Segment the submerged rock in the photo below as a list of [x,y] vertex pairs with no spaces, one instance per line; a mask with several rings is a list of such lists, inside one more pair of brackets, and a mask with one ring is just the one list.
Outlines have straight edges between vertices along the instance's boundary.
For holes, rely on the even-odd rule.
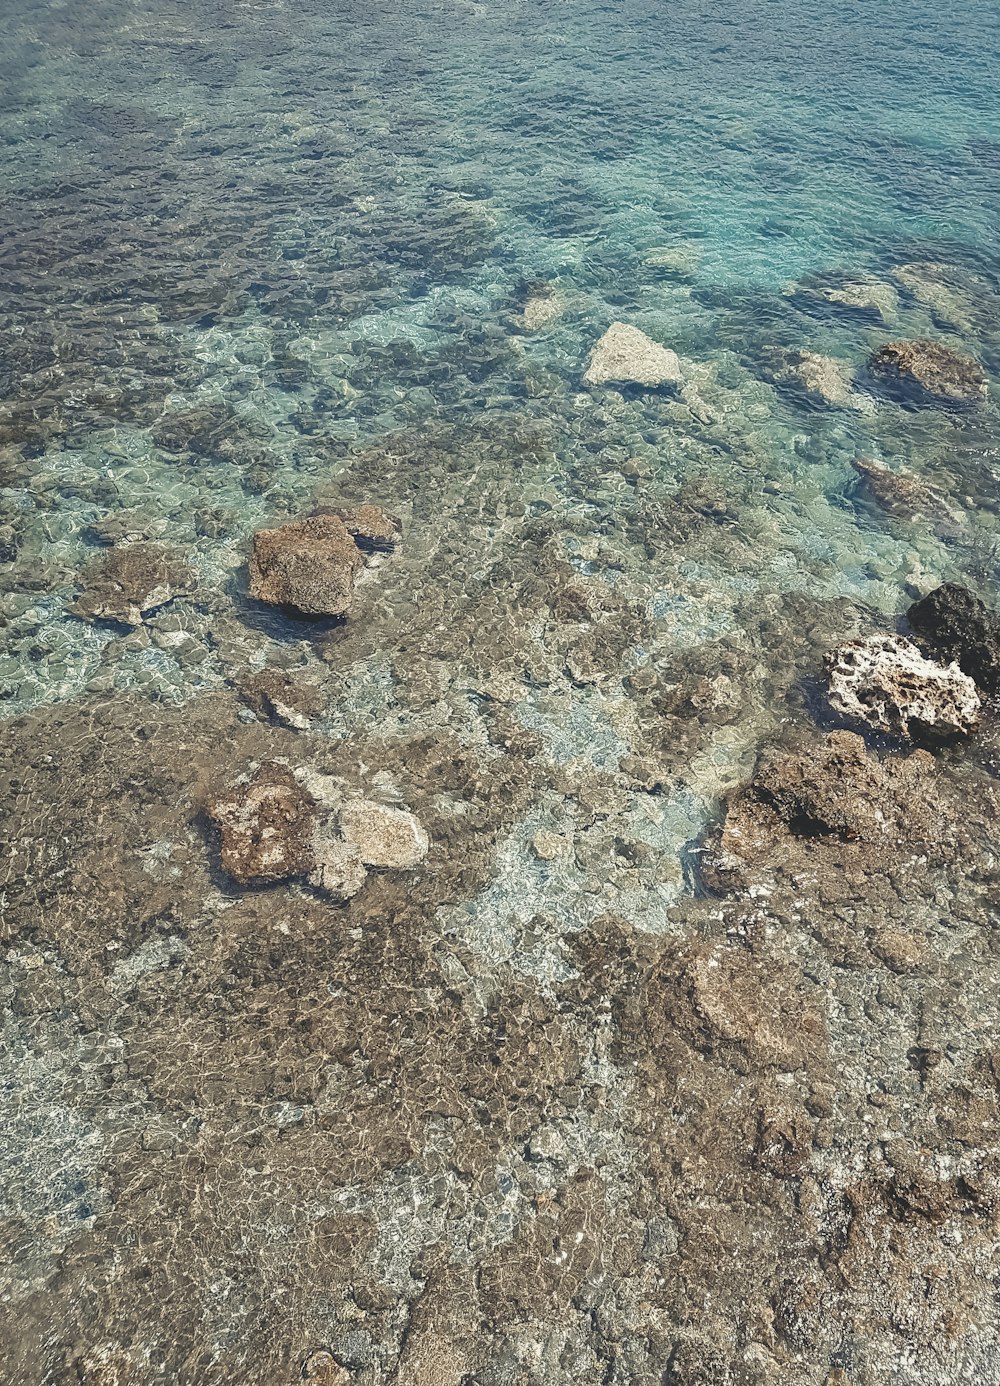
[[342,840],[332,838],[321,841],[317,847],[315,865],[309,876],[309,883],[334,900],[343,902],[357,895],[367,880],[367,870],[356,847]]
[[197,574],[169,547],[151,542],[120,545],[88,564],[81,575],[83,591],[69,609],[85,619],[115,621],[134,627],[141,626],[145,615],[164,605],[179,595],[193,591],[197,584]]
[[550,285],[541,285],[531,291],[526,299],[521,313],[520,324],[526,332],[535,332],[561,317],[567,308],[567,298]]
[[979,302],[988,302],[995,292],[987,279],[942,262],[909,262],[895,267],[892,272],[894,278],[939,321],[965,332],[972,327],[975,307]]
[[812,398],[837,407],[864,407],[865,402],[871,407],[871,402],[865,396],[854,394],[854,369],[849,361],[825,356],[809,351],[771,348],[766,351],[763,364],[767,373],[776,384],[785,384],[797,386]]
[[408,811],[365,799],[344,802],[338,789],[325,793],[323,779],[307,769],[292,769],[279,762],[265,762],[255,773],[243,776],[207,803],[207,813],[221,834],[221,865],[240,885],[259,884],[302,877],[333,901],[344,902],[356,896],[367,880],[368,868],[403,869],[419,866],[429,851],[429,837],[417,818]]
[[400,521],[379,506],[369,502],[352,508],[336,509],[333,513],[339,517],[359,547],[365,550],[388,552],[394,548],[400,539],[402,529]]
[[955,514],[943,494],[921,480],[916,474],[904,469],[894,470],[872,459],[858,457],[853,460],[852,466],[862,481],[870,499],[888,514],[906,519],[922,514],[943,518],[956,518]]
[[416,866],[425,858],[429,849],[429,839],[421,824],[412,813],[372,801],[360,800],[348,803],[341,811],[339,818],[340,831],[346,843],[354,847],[363,863],[368,866],[388,868],[404,868]]
[[[867,750],[863,738],[855,733],[841,731],[830,733],[822,744],[806,754],[769,747],[762,752],[752,783],[753,796],[771,807],[784,824],[800,835],[835,835],[851,840],[876,841],[885,836],[889,823],[885,806],[898,780],[899,764],[884,763]],[[916,752],[928,767],[934,763],[926,752]]]
[[287,767],[273,762],[266,762],[252,775],[239,780],[223,794],[208,801],[207,812],[221,834],[221,862],[225,871],[241,884],[264,883],[306,874],[317,864],[314,837],[316,826],[316,803]]
[[855,279],[847,279],[839,286],[831,286],[822,291],[822,297],[831,304],[876,317],[886,324],[895,323],[899,308],[899,295],[892,285],[872,278],[863,277]]
[[680,382],[682,378],[678,358],[673,351],[658,344],[637,328],[617,321],[607,331],[592,350],[583,379],[587,385],[630,384],[653,388]]
[[869,369],[879,381],[903,393],[909,393],[923,403],[940,403],[975,404],[984,399],[988,390],[985,374],[979,363],[938,342],[926,340],[888,342],[873,352],[869,359]]
[[1000,691],[1000,619],[971,591],[957,584],[947,583],[937,588],[909,608],[907,617],[912,630],[921,646],[937,660],[954,661],[987,695]]
[[970,734],[979,725],[980,701],[974,682],[956,664],[942,665],[925,658],[915,644],[898,635],[876,635],[863,640],[848,642],[827,656],[830,702],[842,714],[884,732],[916,741],[939,741]]
[[257,532],[253,538],[249,564],[251,596],[269,603],[291,607],[305,615],[340,616],[347,612],[352,602],[355,575],[363,559],[357,543],[342,519],[334,515],[319,515]]
[[887,325],[896,321],[899,308],[899,293],[893,285],[869,275],[835,270],[809,276],[786,287],[785,295],[796,300],[808,311],[828,317],[831,309],[875,319]]
[[262,722],[274,721],[297,730],[305,730],[323,710],[323,700],[321,692],[314,684],[297,681],[283,670],[267,668],[244,676],[237,681],[236,687],[243,701]]

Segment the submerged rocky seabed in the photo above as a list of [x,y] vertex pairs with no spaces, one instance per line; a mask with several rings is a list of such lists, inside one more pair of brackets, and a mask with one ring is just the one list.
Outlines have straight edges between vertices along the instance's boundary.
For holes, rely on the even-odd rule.
[[[996,1386],[1000,1355],[994,1285],[1000,1194],[1000,1028],[997,1017],[1000,496],[998,259],[977,224],[1000,146],[952,110],[947,159],[929,141],[870,129],[859,156],[848,124],[765,130],[690,73],[669,100],[637,65],[633,16],[560,18],[469,4],[423,12],[402,39],[395,15],[329,18],[318,6],[185,9],[105,0],[81,30],[70,9],[16,6],[0,104],[9,191],[0,205],[1,798],[8,827],[0,905],[5,1082],[0,1086],[0,1380],[13,1386],[198,1386],[305,1381],[359,1385]],[[810,181],[819,143],[857,210],[851,236]],[[618,86],[613,120],[587,96],[595,31]],[[742,251],[723,214],[750,187],[761,223]],[[649,123],[661,100],[683,128],[661,163]],[[550,101],[532,83],[546,61],[577,83]],[[678,52],[693,41],[676,11]]]

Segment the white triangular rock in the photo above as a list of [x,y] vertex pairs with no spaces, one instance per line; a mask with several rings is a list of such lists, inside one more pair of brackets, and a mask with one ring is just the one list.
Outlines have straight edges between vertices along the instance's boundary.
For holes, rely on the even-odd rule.
[[673,351],[655,342],[639,329],[620,322],[612,324],[593,349],[583,378],[586,385],[597,386],[608,384],[634,384],[650,388],[682,381],[679,359]]

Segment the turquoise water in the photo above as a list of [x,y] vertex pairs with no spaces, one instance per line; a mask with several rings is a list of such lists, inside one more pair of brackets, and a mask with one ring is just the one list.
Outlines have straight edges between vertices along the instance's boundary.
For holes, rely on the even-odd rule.
[[[916,596],[947,579],[1000,597],[1000,85],[995,4],[7,2],[0,48],[0,704],[14,761],[6,807],[41,864],[0,895],[0,925],[39,1002],[7,1051],[26,1056],[1,1133],[25,1156],[11,1206],[43,1228],[17,1263],[12,1304],[32,1310],[23,1359],[43,1359],[44,1326],[91,1304],[65,1269],[94,1289],[100,1351],[82,1377],[37,1372],[10,1379],[120,1383],[284,1382],[282,1372],[327,1340],[366,1386],[389,1380],[414,1298],[418,1255],[447,1240],[455,1261],[475,1264],[501,1246],[537,1191],[517,1123],[475,1158],[476,1195],[450,1185],[411,1131],[376,1125],[396,1097],[397,1040],[405,1057],[448,1049],[427,1087],[443,1086],[467,1030],[430,1022],[461,996],[471,1032],[508,1006],[512,1044],[524,1041],[520,1082],[549,1101],[532,1023],[575,976],[574,940],[611,914],[642,934],[688,944],[712,931],[695,869],[700,836],[772,737],[830,719],[819,688],[823,654],[849,635],[890,627]],[[199,809],[250,762],[275,754],[412,806],[435,846],[411,888],[378,878],[341,912],[296,885],[241,893],[223,879]],[[255,530],[324,506],[371,500],[400,518],[404,540],[393,555],[369,566],[346,624],[299,620],[247,595],[247,544]],[[559,1075],[573,1160],[605,1169],[615,1209],[634,1197],[640,1223],[663,1192],[620,1152],[633,1089],[628,1035],[603,1049],[607,1017],[593,996],[579,1004],[586,1057]],[[983,365],[990,393],[982,405],[902,403],[880,391],[865,369],[871,351],[894,338],[934,338]],[[136,629],[74,609],[107,553],[142,540],[167,545],[196,578],[151,608]],[[347,1322],[307,1252],[316,1222],[372,1215],[377,1289]],[[592,346],[623,320],[678,353],[682,382],[675,390],[587,389],[582,377]],[[319,691],[308,732],[260,726],[238,694],[248,671],[280,667]],[[663,1375],[666,1352],[616,1376],[567,1355],[558,1372],[535,1363],[527,1336],[488,1383],[724,1380]],[[859,1382],[990,1381],[925,1357],[916,1367],[892,1335]],[[152,1245],[171,1287],[156,1313],[120,1291],[114,1266]],[[831,1020],[833,1060],[857,1066],[881,1023],[863,1003]],[[920,486],[920,504],[897,506],[866,491],[853,462],[867,457]],[[446,1103],[412,1127],[436,1156],[458,1138]],[[346,1065],[325,1072],[364,1029],[375,1086]],[[831,1361],[807,1345],[809,1375],[738,1378],[822,1385]],[[848,1188],[853,1134],[822,1159]],[[572,1105],[576,1082],[611,1095],[599,1114]],[[793,962],[833,993],[827,959]],[[827,398],[794,374],[819,357]]]
[[[186,7],[103,4],[87,11],[19,4],[9,16],[1,110],[7,192],[3,204],[4,493],[22,556],[14,567],[4,698],[15,709],[80,691],[97,668],[101,636],[61,616],[74,574],[89,555],[87,527],[117,506],[146,506],[159,530],[186,543],[211,579],[238,557],[245,533],[267,515],[301,506],[330,467],[316,460],[317,438],[336,460],[402,426],[518,417],[548,429],[557,471],[551,485],[594,459],[645,451],[658,478],[715,470],[726,487],[778,488],[765,510],[797,564],[820,563],[801,584],[895,609],[915,556],[929,579],[962,567],[961,546],[921,534],[890,538],[847,501],[854,451],[932,472],[973,495],[964,536],[993,528],[992,409],[973,420],[875,407],[862,397],[839,411],[772,389],[765,350],[778,346],[833,355],[858,368],[873,345],[893,335],[933,335],[996,365],[998,124],[992,7],[812,10],[798,6],[741,7],[445,5],[417,9],[211,5],[194,20]],[[697,416],[667,417],[661,402],[581,401],[579,379],[590,346],[613,317],[631,321],[680,353],[700,402]],[[198,463],[157,448],[156,420],[202,402],[223,411]],[[839,307],[810,292],[810,276],[866,276],[890,294],[887,314]],[[557,291],[562,312],[542,332],[521,332],[516,314],[536,281]],[[224,543],[191,533],[190,516],[206,507],[226,511]],[[892,276],[914,262],[943,277],[922,300]],[[773,562],[779,537],[756,535],[752,567]],[[165,669],[158,690],[184,696],[185,679]],[[41,627],[52,659],[24,655]]]

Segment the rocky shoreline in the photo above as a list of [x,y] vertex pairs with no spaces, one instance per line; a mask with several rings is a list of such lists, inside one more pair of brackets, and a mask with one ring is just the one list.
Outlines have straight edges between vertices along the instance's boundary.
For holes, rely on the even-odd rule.
[[[106,0],[83,23],[64,6],[14,14],[0,93],[0,132],[10,161],[0,311],[0,797],[7,829],[0,883],[1,1386],[994,1386],[999,1377],[994,1279],[1000,1208],[1000,954],[1000,464],[997,460],[998,281],[981,215],[997,152],[976,120],[946,150],[901,134],[910,112],[822,52],[823,90],[853,91],[859,111],[809,145],[809,116],[779,66],[777,101],[754,123],[743,86],[658,69],[685,45],[685,12],[605,8],[572,24],[550,7],[458,5],[334,12],[326,5],[179,8]],[[560,74],[548,101],[534,79],[542,56]],[[868,167],[879,170],[870,205],[852,205]],[[712,72],[739,57],[729,39],[713,44]],[[879,16],[879,33],[912,21],[912,9]]]

